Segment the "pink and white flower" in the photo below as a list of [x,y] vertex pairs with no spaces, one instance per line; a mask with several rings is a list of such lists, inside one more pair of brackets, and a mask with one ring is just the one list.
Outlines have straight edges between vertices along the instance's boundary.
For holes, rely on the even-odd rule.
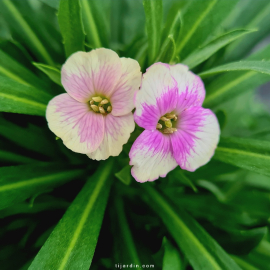
[[70,56],[62,67],[61,74],[61,78],[62,84],[67,92],[57,96],[50,101],[47,108],[46,115],[49,127],[55,134],[62,139],[64,144],[74,152],[86,154],[92,159],[101,160],[107,159],[110,156],[117,156],[122,150],[122,146],[128,141],[130,134],[135,128],[134,118],[131,112],[134,107],[133,98],[135,91],[138,90],[141,82],[141,76],[140,67],[137,61],[129,58],[119,58],[117,54],[113,51],[108,49],[101,48],[87,52],[77,52]]
[[139,182],[153,181],[160,177],[165,177],[168,172],[172,170],[178,165],[183,169],[190,171],[194,171],[199,167],[207,163],[213,155],[219,140],[220,131],[218,122],[216,116],[211,110],[202,108],[202,104],[205,97],[205,90],[201,78],[188,71],[188,67],[181,64],[171,65],[160,63],[156,63],[147,69],[147,71],[143,76],[141,88],[136,94],[135,98],[135,104],[136,110],[134,114],[135,122],[141,127],[145,129],[139,137],[135,141],[129,153],[130,159],[130,165],[133,165],[131,172],[134,178]]

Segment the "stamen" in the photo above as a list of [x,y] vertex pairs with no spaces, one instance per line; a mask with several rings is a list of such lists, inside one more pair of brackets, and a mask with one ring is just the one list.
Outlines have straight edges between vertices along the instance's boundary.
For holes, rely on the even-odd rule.
[[91,105],[91,109],[92,107],[93,111],[98,112],[99,110],[98,106],[94,105]]
[[165,122],[169,120],[168,118],[167,120],[167,118],[163,116],[164,117],[162,117],[159,119]]
[[176,121],[177,120],[177,116],[175,116],[173,120]]
[[109,103],[110,102],[106,99],[104,99],[99,103],[102,105]]
[[166,118],[171,119],[175,118],[176,117],[175,114],[166,114]]
[[108,106],[107,108],[107,112],[111,112],[112,110],[112,106]]
[[106,113],[103,107],[100,107],[98,108],[101,114],[105,114]]
[[162,126],[159,122],[156,127],[158,129],[162,129]]
[[170,120],[166,120],[168,121],[165,121],[165,126],[169,128],[173,127],[172,126],[172,122]]
[[90,100],[90,105],[93,105],[94,104],[94,100]]
[[171,134],[175,132],[176,131],[178,130],[175,128],[167,128],[163,130],[163,133],[166,134]]
[[98,96],[99,97],[92,97],[92,101],[93,99],[95,102],[99,102],[102,101],[102,98]]

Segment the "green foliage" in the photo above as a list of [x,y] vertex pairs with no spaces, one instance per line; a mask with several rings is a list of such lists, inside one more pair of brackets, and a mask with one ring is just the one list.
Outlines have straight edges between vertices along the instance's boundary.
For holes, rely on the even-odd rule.
[[80,1],[65,0],[61,0],[60,3],[58,13],[58,20],[60,29],[62,34],[65,51],[67,57],[74,53],[78,51],[84,51],[84,46],[85,36],[82,21],[81,8]]
[[[114,269],[116,264],[154,265],[156,269],[202,270],[235,269],[266,270],[270,268],[269,203],[270,179],[270,122],[267,86],[258,91],[257,87],[270,82],[270,66],[269,23],[270,5],[268,0],[162,0],[101,0],[0,0],[0,229],[0,248],[1,270],[22,269]],[[109,48],[117,52],[119,56],[136,59],[139,63],[143,73],[152,64],[159,61],[170,64],[183,63],[202,78],[206,89],[206,96],[203,106],[212,109],[216,115],[221,129],[221,139],[213,157],[210,162],[193,172],[184,171],[178,167],[153,183],[136,183],[131,174],[128,155],[129,149],[142,130],[137,126],[119,157],[114,157],[104,162],[98,162],[90,159],[85,155],[74,153],[65,147],[60,139],[49,131],[45,117],[46,106],[54,96],[64,92],[61,82],[61,66],[73,52],[95,49],[101,47]]]

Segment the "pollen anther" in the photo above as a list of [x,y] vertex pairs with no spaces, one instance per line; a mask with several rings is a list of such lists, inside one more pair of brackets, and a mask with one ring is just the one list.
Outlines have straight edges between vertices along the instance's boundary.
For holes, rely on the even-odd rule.
[[102,101],[102,98],[98,96],[96,97],[92,97],[92,100],[96,101],[94,102],[98,102]]

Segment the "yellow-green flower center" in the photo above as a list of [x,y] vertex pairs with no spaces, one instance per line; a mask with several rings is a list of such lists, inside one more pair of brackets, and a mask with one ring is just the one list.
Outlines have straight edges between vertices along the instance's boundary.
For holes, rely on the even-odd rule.
[[157,124],[156,128],[161,132],[165,134],[171,134],[178,130],[175,127],[176,122],[177,118],[177,116],[173,113],[168,113],[166,114],[160,118]]
[[104,115],[106,115],[112,111],[112,107],[110,102],[109,99],[101,97],[102,96],[95,96],[91,98],[89,102],[90,106],[90,109],[96,113],[100,113]]

